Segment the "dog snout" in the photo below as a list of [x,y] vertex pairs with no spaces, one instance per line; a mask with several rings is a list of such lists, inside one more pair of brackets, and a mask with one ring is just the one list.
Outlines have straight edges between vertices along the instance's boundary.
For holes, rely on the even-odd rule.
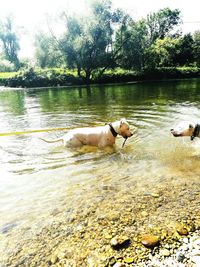
[[133,137],[133,133],[131,131],[130,133],[122,134],[122,136],[126,139],[131,137],[132,135]]
[[132,132],[125,137],[127,138],[131,138],[129,137],[133,136],[133,133]]
[[126,134],[126,138],[133,136],[133,134],[134,133],[130,132]]
[[174,134],[172,135],[176,134],[176,131],[174,129],[170,129],[171,134]]
[[176,135],[176,131],[174,129],[170,129],[171,134]]

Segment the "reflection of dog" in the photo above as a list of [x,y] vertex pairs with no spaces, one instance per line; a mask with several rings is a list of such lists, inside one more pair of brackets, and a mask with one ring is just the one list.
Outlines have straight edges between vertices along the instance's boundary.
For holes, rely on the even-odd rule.
[[119,134],[120,135],[126,139],[132,136],[133,135],[131,131],[128,122],[124,119],[119,120],[121,121],[116,121],[112,123],[110,123],[104,126],[94,127],[79,128],[71,130],[65,135],[63,137],[53,140],[48,140],[41,138],[44,141],[51,143],[62,141],[63,141],[64,146],[75,147],[81,146],[84,145],[90,145],[100,147],[111,146],[115,144],[115,140],[117,135]]
[[171,129],[171,133],[176,137],[186,136],[190,136],[192,141],[195,137],[200,137],[200,124],[198,124],[187,122],[181,122],[181,123],[177,125],[174,129]]

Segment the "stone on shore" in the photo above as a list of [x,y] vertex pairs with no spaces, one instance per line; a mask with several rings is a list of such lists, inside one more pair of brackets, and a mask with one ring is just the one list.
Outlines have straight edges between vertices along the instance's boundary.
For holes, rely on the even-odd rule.
[[159,245],[159,238],[156,236],[148,234],[144,235],[143,235],[141,239],[141,242],[145,247],[150,248],[154,248],[154,247]]
[[114,237],[113,237],[110,242],[111,246],[115,249],[120,249],[124,247],[129,246],[130,242],[130,239],[126,236],[122,236],[118,235]]
[[188,231],[187,228],[181,225],[180,225],[176,228],[176,232],[177,231],[179,235],[188,235]]

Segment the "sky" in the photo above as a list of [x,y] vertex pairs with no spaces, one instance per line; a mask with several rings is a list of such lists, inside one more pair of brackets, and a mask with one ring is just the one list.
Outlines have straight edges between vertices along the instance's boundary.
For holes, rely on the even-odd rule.
[[[20,42],[21,50],[20,55],[26,57],[32,55],[33,51],[32,45],[34,33],[43,29],[48,29],[47,22],[47,14],[48,14],[55,18],[64,10],[66,10],[77,13],[83,13],[87,11],[85,0],[14,0],[0,0],[0,19],[4,17],[8,14],[13,14],[15,23],[19,27],[19,31],[21,36],[21,44]],[[156,12],[160,9],[167,7],[173,9],[178,8],[181,12],[183,23],[182,27],[183,33],[193,32],[200,29],[200,17],[199,13],[200,7],[200,0],[194,0],[186,1],[180,0],[112,0],[113,6],[115,8],[121,8],[131,15],[135,21],[142,18],[146,18],[147,14],[152,12]],[[56,31],[61,31],[61,25],[57,25]]]

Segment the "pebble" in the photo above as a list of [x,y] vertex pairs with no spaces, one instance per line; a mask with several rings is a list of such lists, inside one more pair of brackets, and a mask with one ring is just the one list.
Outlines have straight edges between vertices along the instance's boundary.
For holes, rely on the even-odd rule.
[[111,266],[113,266],[116,262],[115,258],[113,257],[111,257],[108,261]]
[[183,262],[185,258],[185,255],[183,253],[179,253],[177,256],[178,263],[179,262]]
[[118,262],[117,262],[112,266],[115,267],[125,267],[124,263]]
[[145,247],[149,248],[153,248],[159,244],[159,238],[153,235],[149,235],[151,234],[147,235],[143,235],[141,241],[141,242]]
[[112,235],[107,234],[106,236],[105,234],[105,239],[111,239],[112,237]]
[[122,236],[116,235],[118,236],[113,237],[110,242],[111,246],[115,249],[119,249],[123,247],[128,246],[130,243],[130,239],[126,236]]
[[130,263],[129,264],[134,262],[134,258],[132,257],[126,257],[128,258],[124,258],[124,262],[126,263]]
[[52,264],[54,264],[58,261],[58,257],[55,255],[54,254],[51,258],[51,260],[50,260]]
[[141,214],[141,216],[147,217],[148,216],[148,212],[144,211],[142,211]]
[[161,249],[161,254],[166,257],[170,256],[171,253],[170,252],[168,249],[163,249],[162,251]]
[[159,198],[160,196],[160,195],[156,193],[152,193],[151,196],[155,198]]
[[176,229],[178,233],[178,234],[183,235],[188,235],[188,231],[187,228],[183,227],[185,226],[180,226]]

